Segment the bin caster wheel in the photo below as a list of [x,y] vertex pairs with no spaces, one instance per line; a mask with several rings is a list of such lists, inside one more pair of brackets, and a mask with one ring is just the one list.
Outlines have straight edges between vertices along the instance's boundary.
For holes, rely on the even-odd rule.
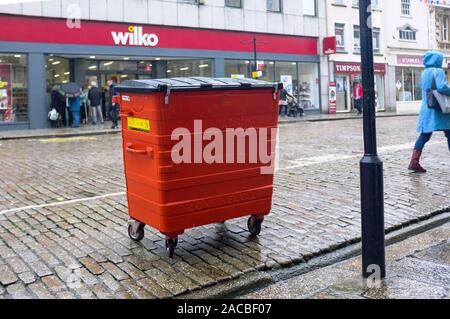
[[168,253],[169,258],[173,258],[175,249],[178,243],[178,238],[174,238],[176,239],[166,239],[165,246],[166,244],[166,249]]
[[128,234],[131,239],[136,242],[141,242],[144,237],[144,232],[145,224],[140,223],[136,221],[130,221],[128,224]]
[[257,236],[261,233],[262,223],[264,219],[263,218],[259,218],[255,215],[252,215],[248,220],[248,229],[251,235],[253,236]]

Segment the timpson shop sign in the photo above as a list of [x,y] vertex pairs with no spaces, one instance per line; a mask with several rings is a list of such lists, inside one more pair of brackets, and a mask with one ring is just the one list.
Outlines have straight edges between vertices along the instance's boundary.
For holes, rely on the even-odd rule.
[[128,32],[118,32],[112,31],[111,33],[115,46],[133,46],[150,47],[154,47],[158,45],[159,39],[157,35],[153,33],[145,33],[142,26],[128,26]]
[[[334,65],[334,72],[337,74],[346,74],[357,75],[361,74],[361,65],[360,63],[350,62],[335,62]],[[386,72],[386,66],[385,64],[375,63],[374,66],[374,73],[377,74],[385,74]]]

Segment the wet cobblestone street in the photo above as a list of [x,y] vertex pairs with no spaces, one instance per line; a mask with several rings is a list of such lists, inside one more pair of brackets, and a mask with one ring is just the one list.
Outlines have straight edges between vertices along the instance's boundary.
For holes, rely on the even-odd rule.
[[[359,119],[327,122],[305,122],[280,125],[280,167],[276,173],[273,211],[264,222],[260,238],[251,238],[247,230],[247,219],[234,220],[223,224],[205,226],[187,231],[182,235],[173,260],[166,256],[164,236],[146,226],[145,238],[139,245],[128,238],[126,224],[128,217],[120,135],[54,139],[12,140],[0,141],[1,172],[0,177],[0,298],[168,298],[240,277],[244,274],[294,265],[329,251],[357,242],[360,237],[359,163],[362,154],[362,123]],[[436,134],[424,152],[423,165],[430,171],[425,175],[410,174],[406,169],[415,137],[416,117],[378,119],[380,155],[385,164],[385,194],[386,228],[391,231],[450,208],[450,154],[443,134]]]

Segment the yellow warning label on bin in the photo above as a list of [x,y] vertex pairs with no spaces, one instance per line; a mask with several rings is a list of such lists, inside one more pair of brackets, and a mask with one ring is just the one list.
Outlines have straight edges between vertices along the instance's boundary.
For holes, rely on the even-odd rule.
[[128,117],[127,122],[129,131],[130,130],[138,131],[146,133],[150,133],[151,125],[150,127],[150,122],[149,120],[131,117]]

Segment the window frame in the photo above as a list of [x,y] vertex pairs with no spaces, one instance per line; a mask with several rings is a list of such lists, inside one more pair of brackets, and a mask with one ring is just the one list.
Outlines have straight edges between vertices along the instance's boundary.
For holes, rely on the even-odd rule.
[[283,1],[281,0],[271,0],[274,1],[278,1],[279,5],[279,10],[277,11],[278,10],[273,10],[269,8],[268,1],[270,0],[266,0],[266,10],[267,12],[276,13],[281,13],[279,14],[283,13]]
[[412,16],[411,11],[411,1],[409,0],[401,0],[400,3],[401,15],[403,16],[410,17]]
[[241,9],[243,8],[243,0],[233,0],[235,1],[239,1],[239,6],[228,4],[227,5],[227,1],[234,1],[232,0],[224,0],[224,5],[226,8],[230,8]]

